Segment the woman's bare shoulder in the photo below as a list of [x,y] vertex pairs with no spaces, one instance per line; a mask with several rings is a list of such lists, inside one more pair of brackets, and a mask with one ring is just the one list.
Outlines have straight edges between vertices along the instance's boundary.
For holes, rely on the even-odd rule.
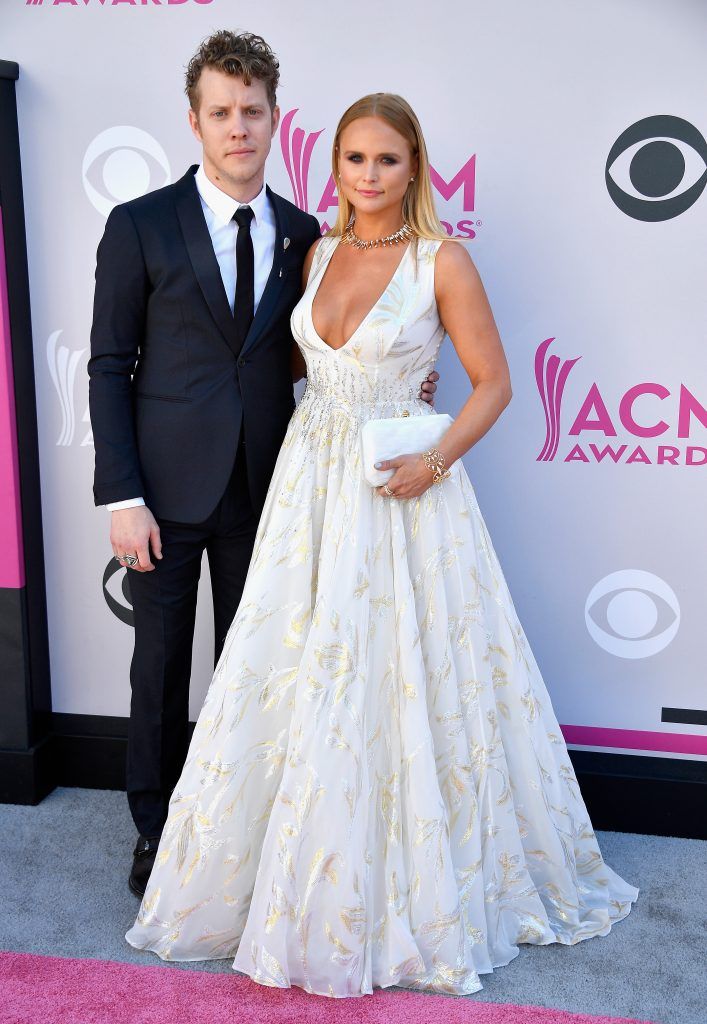
[[466,247],[461,239],[450,238],[442,241],[439,247],[436,259],[437,264],[442,268],[446,270],[456,270],[460,272],[468,271],[469,267],[473,266],[473,261]]
[[469,252],[461,240],[448,239],[442,241],[438,249],[435,261],[435,289],[438,295],[442,292],[451,292],[463,285],[468,284],[478,279],[478,273]]

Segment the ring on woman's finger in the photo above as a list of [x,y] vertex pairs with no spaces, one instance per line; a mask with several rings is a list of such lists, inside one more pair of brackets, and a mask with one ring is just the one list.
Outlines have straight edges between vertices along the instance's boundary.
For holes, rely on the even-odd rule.
[[390,488],[387,482],[384,486],[384,490],[387,496],[391,497],[395,496],[395,494]]

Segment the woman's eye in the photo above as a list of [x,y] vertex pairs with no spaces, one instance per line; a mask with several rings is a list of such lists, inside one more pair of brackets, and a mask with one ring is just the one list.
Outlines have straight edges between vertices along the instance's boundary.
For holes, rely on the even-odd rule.
[[354,162],[360,162],[361,158],[359,154],[353,154],[348,157],[349,161]]

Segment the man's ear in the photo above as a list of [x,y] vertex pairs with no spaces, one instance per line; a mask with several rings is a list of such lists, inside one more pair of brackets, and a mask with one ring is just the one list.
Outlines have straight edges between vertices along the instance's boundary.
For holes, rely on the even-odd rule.
[[202,137],[200,132],[198,118],[192,107],[190,105],[188,113],[189,124],[194,135],[198,141],[203,142]]
[[278,128],[280,121],[281,113],[280,109],[278,105],[273,108],[272,115],[272,125],[271,138],[274,138]]

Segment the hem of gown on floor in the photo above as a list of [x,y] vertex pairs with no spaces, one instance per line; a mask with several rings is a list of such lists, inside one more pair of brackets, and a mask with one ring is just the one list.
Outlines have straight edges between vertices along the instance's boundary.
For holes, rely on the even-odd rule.
[[[254,982],[268,988],[290,989],[297,988],[309,994],[333,998],[354,998],[366,995],[372,995],[375,991],[390,988],[398,988],[438,995],[457,996],[472,995],[484,989],[481,981],[458,990],[451,987],[430,986],[423,980],[416,981],[412,978],[400,977],[396,980],[384,983],[375,983],[357,992],[339,993],[325,991],[293,981],[280,985],[254,972],[244,970],[242,966],[236,967],[232,953],[226,956],[212,957],[165,956],[147,946],[136,946],[126,935],[126,941],[135,949],[152,952],[165,962],[183,962],[232,961],[232,969],[234,973],[250,978]],[[553,932],[553,938],[542,941],[531,941],[519,942],[511,956],[498,962],[492,963],[491,968],[476,970],[477,976],[491,973],[508,965],[520,955],[520,946],[536,946],[557,945],[572,946],[589,939],[607,936],[614,925],[627,917],[638,898],[639,890],[634,887],[635,895],[628,900],[624,909],[609,920],[605,928],[588,934],[581,934],[573,938],[567,938],[558,933]]]

